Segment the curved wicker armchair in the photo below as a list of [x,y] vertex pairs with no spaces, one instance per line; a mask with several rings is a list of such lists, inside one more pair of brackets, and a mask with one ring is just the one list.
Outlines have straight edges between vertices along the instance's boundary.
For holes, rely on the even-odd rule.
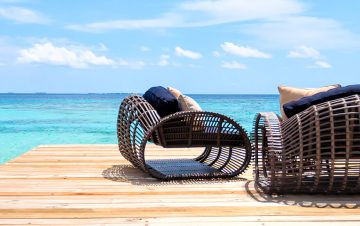
[[[200,112],[180,112],[161,118],[149,103],[142,96],[133,95],[124,99],[120,106],[117,125],[117,131],[119,147],[121,154],[136,167],[141,169],[156,178],[165,180],[174,179],[215,178],[236,176],[244,171],[247,167],[251,158],[251,145],[246,133],[238,124],[229,118],[223,115],[215,113],[199,111]],[[146,144],[151,141],[166,148],[193,147],[205,147],[201,155],[194,159],[179,159],[179,158],[151,160],[146,160],[145,150]]]
[[358,94],[315,105],[288,119],[283,121],[274,113],[260,113],[256,116],[254,130],[255,167],[254,172],[257,184],[267,193],[360,193],[360,98]]

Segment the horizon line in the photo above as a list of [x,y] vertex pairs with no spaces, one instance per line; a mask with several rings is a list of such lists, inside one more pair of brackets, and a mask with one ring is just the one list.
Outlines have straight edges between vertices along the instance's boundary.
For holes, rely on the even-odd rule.
[[[132,92],[123,92],[119,93],[109,92],[93,92],[73,93],[58,93],[38,92],[0,92],[0,95],[5,94],[22,94],[29,95],[33,94],[44,95],[75,95],[73,94],[80,95],[84,95],[97,94],[101,95],[112,94],[142,94],[144,93]],[[186,93],[186,95],[280,95],[277,93]]]

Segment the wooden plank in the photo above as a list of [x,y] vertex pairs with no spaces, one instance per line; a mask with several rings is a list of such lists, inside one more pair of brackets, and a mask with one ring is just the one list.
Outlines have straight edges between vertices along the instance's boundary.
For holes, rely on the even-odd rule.
[[[300,224],[319,225],[360,225],[360,196],[313,196],[303,195],[269,196],[263,194],[255,189],[251,169],[237,178],[229,180],[217,180],[159,181],[133,167],[120,155],[117,145],[89,145],[42,145],[7,163],[0,166],[0,225],[21,225],[25,224],[44,225],[167,225],[217,225],[221,224],[236,225],[242,222],[248,225],[282,225],[287,223],[295,226]],[[178,149],[166,150],[154,145],[148,145],[147,150],[148,158],[168,158],[172,156],[190,158],[203,150],[201,149]]]
[[116,217],[198,217],[211,217],[216,216],[220,217],[231,216],[252,216],[256,215],[265,216],[275,216],[279,215],[284,216],[296,216],[300,215],[309,216],[321,216],[329,214],[333,214],[345,216],[358,215],[360,210],[356,209],[336,209],[310,208],[306,208],[295,206],[266,206],[246,207],[237,206],[239,207],[227,206],[223,207],[216,206],[200,207],[187,206],[183,207],[155,207],[113,208],[89,208],[91,207],[75,208],[68,207],[60,208],[55,208],[51,207],[45,208],[24,208],[14,209],[2,208],[0,214],[0,218],[53,218],[83,218]]
[[193,226],[196,221],[196,225],[224,225],[239,225],[239,223],[252,226],[269,225],[273,226],[291,224],[295,226],[311,224],[322,225],[358,225],[359,217],[353,217],[349,219],[348,216],[335,218],[336,217],[326,217],[319,219],[316,217],[308,217],[304,216],[288,218],[289,217],[269,216],[247,217],[194,217],[180,218],[176,217],[152,218],[103,218],[81,219],[2,219],[0,225],[22,225],[26,224],[37,225],[166,225],[186,225]]

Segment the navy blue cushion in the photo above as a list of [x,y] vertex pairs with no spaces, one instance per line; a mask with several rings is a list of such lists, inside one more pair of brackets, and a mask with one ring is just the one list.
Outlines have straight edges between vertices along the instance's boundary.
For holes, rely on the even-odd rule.
[[177,100],[175,96],[172,94],[165,88],[161,86],[156,86],[158,87],[153,87],[146,91],[144,95],[143,96],[145,100],[146,100],[151,104],[161,117],[165,117],[166,116],[180,111],[179,105]]
[[355,94],[360,94],[360,84],[356,84],[358,85],[351,85],[343,87],[331,89],[325,92],[321,92],[311,96],[301,98],[301,99],[284,104],[283,107],[285,113],[288,118],[307,109],[309,107],[313,105],[319,104],[323,102],[329,101],[348,96]]

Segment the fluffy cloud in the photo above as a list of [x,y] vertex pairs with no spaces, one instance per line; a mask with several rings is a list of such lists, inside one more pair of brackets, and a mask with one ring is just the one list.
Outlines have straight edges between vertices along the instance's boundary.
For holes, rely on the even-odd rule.
[[30,24],[45,24],[49,22],[49,20],[45,17],[39,13],[31,10],[29,9],[18,7],[0,7],[0,18],[2,18],[13,21],[17,23]]
[[67,28],[80,31],[91,32],[101,32],[116,29],[135,29],[158,28],[191,27],[195,27],[210,26],[219,24],[263,19],[293,15],[302,12],[304,9],[303,5],[297,0],[254,0],[250,1],[246,0],[219,0],[215,1],[211,0],[203,0],[199,1],[188,1],[181,4],[160,16],[155,18],[128,20],[122,20],[102,21],[85,24],[75,24],[67,26]]
[[314,48],[303,45],[298,47],[297,47],[293,50],[290,51],[288,55],[289,58],[306,58],[319,59],[321,56],[320,52]]
[[176,47],[175,50],[175,54],[178,56],[186,57],[191,59],[195,59],[194,60],[202,58],[202,55],[199,53],[188,50],[183,49],[180,47]]
[[30,48],[20,50],[20,55],[17,60],[20,63],[40,63],[56,65],[67,66],[74,68],[85,68],[91,65],[115,65],[114,61],[104,56],[98,56],[90,50],[86,49],[78,49],[66,47],[59,47],[54,45],[50,42],[45,43],[39,43],[34,45]]
[[234,44],[230,42],[226,42],[222,44],[221,43],[221,48],[226,52],[230,54],[235,55],[242,57],[264,58],[269,58],[273,57],[271,55],[260,51],[256,49],[250,47],[240,46]]
[[247,67],[247,66],[236,61],[232,61],[230,62],[223,62],[221,65],[222,68],[231,69],[246,69]]
[[319,51],[312,47],[311,47],[303,45],[298,47],[297,47],[289,52],[288,57],[291,58],[295,58],[310,59],[315,60],[314,64],[312,66],[308,66],[308,68],[322,68],[327,69],[332,67],[333,66],[329,63],[323,60],[325,57],[321,55]]
[[316,67],[321,68],[328,69],[332,67],[333,66],[329,63],[325,61],[316,61],[315,63]]

